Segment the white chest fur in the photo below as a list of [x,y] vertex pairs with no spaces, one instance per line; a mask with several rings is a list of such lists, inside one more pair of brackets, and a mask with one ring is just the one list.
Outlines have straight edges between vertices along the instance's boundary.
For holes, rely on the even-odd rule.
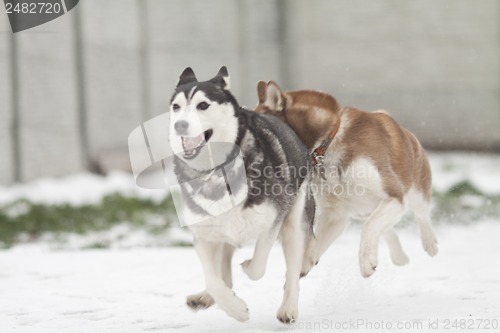
[[[210,241],[225,242],[237,246],[241,245],[246,242],[256,239],[261,233],[271,229],[275,222],[277,215],[277,211],[270,203],[264,203],[250,208],[245,208],[241,205],[234,208],[220,215],[189,226],[190,229],[197,238],[202,238]],[[187,214],[195,214],[189,210]]]

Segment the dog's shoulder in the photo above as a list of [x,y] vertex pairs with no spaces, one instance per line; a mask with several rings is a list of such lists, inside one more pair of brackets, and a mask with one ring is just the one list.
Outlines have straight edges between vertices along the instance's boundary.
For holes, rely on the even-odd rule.
[[[246,130],[250,132],[254,144],[260,147],[250,147],[253,149],[257,148],[263,150],[269,156],[283,156],[284,162],[291,166],[298,167],[306,166],[308,162],[307,157],[308,151],[304,144],[290,126],[274,116],[265,114],[260,114],[247,109],[240,108],[238,115],[240,119],[240,126],[244,126]],[[241,142],[242,146],[245,143]]]

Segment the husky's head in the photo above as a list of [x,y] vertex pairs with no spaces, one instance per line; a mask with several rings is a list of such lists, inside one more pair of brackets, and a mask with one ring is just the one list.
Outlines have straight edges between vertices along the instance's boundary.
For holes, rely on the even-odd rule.
[[208,147],[207,143],[234,143],[237,137],[238,129],[238,124],[236,116],[237,102],[229,90],[229,77],[225,65],[219,71],[215,77],[207,81],[199,82],[191,68],[186,68],[182,73],[170,103],[170,143],[175,154],[189,164],[195,165],[195,160],[202,157],[200,153]]

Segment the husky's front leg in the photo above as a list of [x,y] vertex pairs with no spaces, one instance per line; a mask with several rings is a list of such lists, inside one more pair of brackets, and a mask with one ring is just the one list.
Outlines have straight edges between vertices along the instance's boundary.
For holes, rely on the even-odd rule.
[[[232,288],[232,271],[231,266],[233,253],[235,248],[229,244],[224,244],[221,265],[219,275],[224,281],[229,288]],[[205,309],[213,305],[214,303],[213,297],[205,290],[202,292],[188,296],[186,302],[188,306],[192,309],[196,311],[201,309]]]
[[264,231],[259,237],[256,243],[254,254],[252,259],[246,260],[241,264],[243,270],[251,280],[257,280],[263,277],[266,269],[267,263],[268,258],[273,245],[277,238],[280,228],[280,224],[276,224],[268,231]]
[[223,279],[217,274],[217,270],[220,265],[221,255],[223,250],[224,244],[211,242],[201,239],[196,239],[195,246],[196,251],[201,262],[205,278],[206,290],[213,298],[217,305],[230,316],[239,321],[245,321],[249,319],[248,309],[246,303],[241,299],[236,296],[232,289],[228,287]]

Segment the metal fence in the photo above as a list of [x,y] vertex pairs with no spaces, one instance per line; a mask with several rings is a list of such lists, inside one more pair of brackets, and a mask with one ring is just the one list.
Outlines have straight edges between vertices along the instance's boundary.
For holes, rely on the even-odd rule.
[[351,105],[367,110],[386,109],[401,123],[415,132],[427,147],[442,149],[500,149],[500,2],[495,0],[470,1],[466,0],[444,1],[343,0],[339,1],[317,0],[82,0],[75,10],[49,23],[17,34],[11,34],[6,15],[0,13],[0,185],[45,176],[57,176],[88,169],[128,168],[127,135],[142,122],[165,111],[179,73],[187,66],[193,67],[201,79],[213,76],[221,65],[227,65],[232,79],[233,91],[242,104],[252,107],[256,102],[256,81],[275,79],[286,89],[317,88],[334,94],[342,105]]

